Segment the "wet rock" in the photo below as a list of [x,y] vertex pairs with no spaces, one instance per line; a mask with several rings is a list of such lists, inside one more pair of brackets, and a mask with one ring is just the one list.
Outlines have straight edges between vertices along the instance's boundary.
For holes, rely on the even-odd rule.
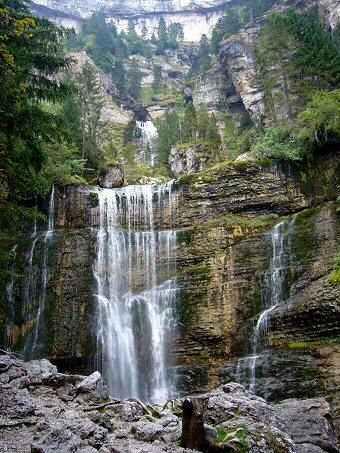
[[41,383],[50,379],[57,374],[57,367],[51,364],[48,360],[43,359],[41,360],[34,360],[27,362],[26,367],[27,373],[31,384],[34,385],[41,384]]
[[303,444],[305,451],[309,444],[312,450],[313,447],[318,447],[323,451],[331,453],[337,453],[339,450],[337,445],[333,427],[331,414],[329,405],[325,400],[321,399],[300,400],[294,399],[290,399],[280,403],[275,407],[278,413],[286,423],[287,428],[293,440],[297,444]]
[[33,414],[37,407],[37,402],[31,396],[27,389],[14,388],[16,389],[9,389],[3,390],[0,400],[0,414],[2,417],[13,418],[22,418]]
[[101,401],[109,397],[108,392],[107,386],[102,377],[100,373],[96,371],[79,383],[76,387],[78,394],[80,394],[84,400],[88,400]]
[[105,174],[99,177],[99,182],[101,187],[109,189],[113,188],[122,187],[124,183],[124,173],[123,166],[120,164],[112,164],[114,165],[110,165],[108,169],[106,170]]
[[65,428],[59,423],[54,423],[50,425],[43,422],[37,426],[37,431],[31,449],[31,453],[66,453],[75,452],[80,449],[82,442],[80,437],[74,434],[69,430]]
[[136,439],[141,440],[145,442],[154,442],[156,439],[160,439],[164,433],[164,429],[159,425],[155,423],[148,422],[147,420],[141,420],[133,424],[131,432]]

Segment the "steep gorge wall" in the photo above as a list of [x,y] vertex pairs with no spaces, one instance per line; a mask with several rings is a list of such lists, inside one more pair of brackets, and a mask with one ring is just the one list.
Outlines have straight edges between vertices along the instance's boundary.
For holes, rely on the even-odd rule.
[[37,12],[44,15],[65,26],[74,26],[79,29],[83,19],[90,17],[94,11],[103,11],[109,21],[115,24],[119,32],[128,30],[128,20],[133,18],[138,33],[150,39],[153,33],[157,34],[159,19],[162,14],[167,24],[178,22],[183,26],[184,40],[198,42],[203,34],[210,35],[214,26],[223,13],[226,0],[196,0],[192,2],[187,0],[183,1],[175,0],[141,0],[134,2],[127,0],[120,0],[119,2],[98,0],[90,1],[83,0],[79,1],[61,2],[53,0],[36,0],[33,5],[33,9]]

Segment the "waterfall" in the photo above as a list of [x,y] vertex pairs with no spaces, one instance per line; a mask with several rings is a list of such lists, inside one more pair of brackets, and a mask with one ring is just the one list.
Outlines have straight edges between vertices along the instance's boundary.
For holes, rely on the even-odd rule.
[[[52,240],[54,229],[54,218],[55,196],[55,187],[53,185],[50,197],[48,216],[48,230],[43,234],[44,241],[43,258],[42,269],[41,290],[39,299],[39,303],[33,335],[32,349],[30,352],[33,356],[40,355],[36,352],[39,348],[39,339],[41,339],[42,322],[42,318],[45,307],[47,282],[48,278],[48,252],[51,240]],[[30,294],[30,289],[32,282],[32,266],[35,247],[37,241],[40,237],[36,237],[33,241],[28,261],[28,269],[27,278],[25,284],[27,284],[27,288],[25,288],[25,295],[27,311],[26,312],[26,320],[28,323],[28,305],[31,299]],[[26,355],[28,348],[28,342],[26,341],[24,349]]]
[[98,339],[104,365],[104,372],[112,395],[121,397],[136,396],[148,401],[167,399],[171,394],[174,381],[169,361],[170,341],[174,333],[176,296],[178,291],[176,280],[173,276],[176,240],[176,234],[173,230],[159,231],[155,230],[155,215],[161,215],[160,208],[164,210],[164,203],[171,202],[171,183],[160,187],[152,186],[129,186],[119,189],[104,189],[98,193],[100,222],[97,234],[97,256],[94,267],[94,273],[97,283],[97,294],[99,317]]
[[139,121],[136,121],[136,127],[135,134],[137,139],[139,140],[141,149],[140,156],[141,161],[146,165],[150,167],[154,166],[155,160],[155,153],[154,155],[155,144],[158,134],[157,129],[152,121],[147,121],[143,122]]
[[258,318],[253,331],[252,348],[252,355],[239,359],[236,371],[236,376],[237,382],[243,382],[242,375],[246,375],[244,380],[249,381],[249,390],[256,393],[256,370],[257,360],[261,357],[261,352],[266,346],[266,342],[270,327],[269,323],[270,313],[284,300],[285,296],[284,288],[286,283],[287,273],[289,269],[290,261],[292,254],[292,250],[289,238],[290,230],[295,221],[294,217],[292,220],[284,220],[276,225],[267,233],[271,246],[271,254],[269,268],[261,275],[261,295],[262,305],[264,309],[260,314]]
[[15,304],[14,287],[16,278],[15,273],[15,267],[16,251],[18,244],[13,246],[10,252],[12,259],[13,264],[9,267],[12,272],[10,282],[6,286],[6,294],[7,298],[8,312],[5,325],[4,339],[4,343],[7,349],[11,351],[12,344],[13,332],[13,328],[15,316]]

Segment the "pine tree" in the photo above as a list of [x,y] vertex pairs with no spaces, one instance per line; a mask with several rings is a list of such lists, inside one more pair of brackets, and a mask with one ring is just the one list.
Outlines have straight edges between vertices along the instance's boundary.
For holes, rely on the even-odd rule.
[[87,63],[82,67],[80,72],[77,77],[77,83],[79,87],[79,101],[82,114],[82,153],[83,159],[87,161],[88,165],[92,165],[94,167],[98,167],[98,160],[99,156],[98,147],[98,137],[100,115],[104,105],[104,101],[96,74],[93,66]]
[[192,102],[190,102],[187,106],[185,112],[184,120],[183,125],[183,137],[185,142],[192,142],[192,141],[196,142],[197,125],[196,110]]
[[116,59],[113,66],[112,71],[112,77],[114,82],[118,89],[118,90],[123,91],[125,90],[126,80],[126,73],[122,59]]
[[141,88],[142,74],[137,60],[136,59],[132,59],[130,67],[127,73],[128,89],[129,94],[134,98],[137,99],[140,97],[141,92]]
[[162,67],[159,65],[155,64],[153,67],[153,76],[152,89],[155,94],[159,93],[161,91],[163,82],[162,71]]
[[168,44],[168,37],[166,24],[165,20],[163,16],[161,16],[159,20],[158,32],[157,47],[158,50],[161,54],[165,50]]
[[170,24],[167,31],[168,35],[168,44],[170,48],[177,48],[178,46],[178,42],[184,38],[184,34],[183,27],[180,23],[174,23]]
[[[1,156],[0,185],[6,187],[8,200],[15,201],[32,197],[48,189],[48,181],[43,182],[37,177],[47,157],[46,144],[58,140],[59,130],[54,126],[59,119],[56,114],[47,112],[43,102],[51,103],[63,101],[70,94],[70,85],[60,80],[60,73],[70,65],[70,59],[66,58],[64,44],[67,34],[64,30],[60,29],[45,19],[34,17],[29,11],[25,2],[18,0],[10,0],[2,3],[0,10],[0,149]],[[4,214],[2,210],[0,217]]]
[[209,69],[211,65],[211,57],[210,59],[211,47],[209,41],[206,35],[204,34],[203,34],[200,40],[198,54],[197,63],[198,69],[201,73]]

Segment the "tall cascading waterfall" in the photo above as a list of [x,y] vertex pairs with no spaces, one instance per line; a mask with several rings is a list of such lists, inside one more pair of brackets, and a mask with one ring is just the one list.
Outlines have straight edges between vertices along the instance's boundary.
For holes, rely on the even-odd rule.
[[154,150],[156,141],[158,134],[156,127],[152,121],[146,121],[144,122],[140,121],[136,121],[136,127],[135,134],[140,143],[141,148],[140,157],[141,161],[145,164],[150,167],[154,166],[155,161],[155,157]]
[[160,186],[129,186],[119,189],[105,189],[99,192],[99,226],[97,234],[97,256],[94,267],[94,272],[97,283],[97,295],[99,314],[99,329],[98,333],[99,347],[102,352],[103,369],[112,395],[121,397],[136,396],[148,401],[161,400],[170,397],[175,387],[175,379],[171,369],[169,357],[171,342],[176,323],[175,315],[176,301],[178,290],[176,280],[173,276],[175,263],[176,232],[172,230],[155,230],[155,216],[171,215],[171,183]]
[[286,219],[274,226],[267,235],[271,245],[271,255],[269,267],[261,276],[261,295],[262,305],[264,309],[258,318],[253,331],[252,346],[252,355],[239,359],[236,371],[236,381],[248,386],[253,393],[256,393],[256,369],[258,360],[266,346],[266,341],[269,330],[269,325],[270,313],[284,300],[287,295],[284,290],[286,285],[287,275],[290,268],[293,253],[290,241],[290,235],[291,229],[295,221],[294,217],[291,221]]

